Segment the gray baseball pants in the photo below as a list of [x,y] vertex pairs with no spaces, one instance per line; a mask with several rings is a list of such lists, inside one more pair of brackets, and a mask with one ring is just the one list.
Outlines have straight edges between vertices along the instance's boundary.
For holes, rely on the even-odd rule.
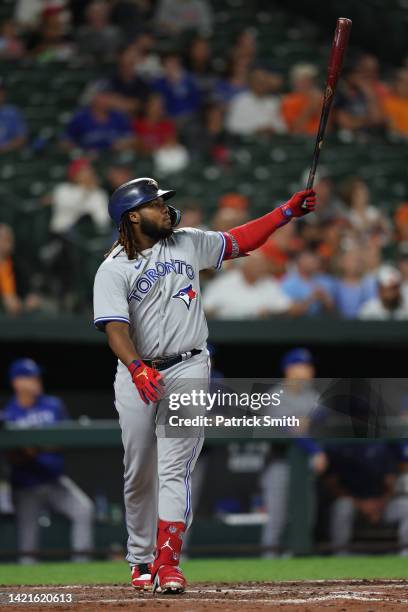
[[[175,522],[185,522],[188,529],[192,519],[191,484],[191,475],[203,444],[204,439],[202,427],[192,428],[181,437],[180,429],[166,427],[166,436],[162,424],[167,414],[178,415],[180,411],[168,411],[168,399],[171,394],[189,393],[193,389],[208,390],[209,368],[208,353],[205,348],[202,353],[162,371],[165,387],[165,397],[156,404],[147,405],[142,401],[126,367],[119,364],[114,386],[116,407],[118,411],[124,449],[124,497],[128,538],[128,550],[126,558],[131,566],[141,563],[153,562],[158,519]],[[202,414],[206,413],[203,407]]]
[[278,554],[282,534],[287,522],[287,514],[290,479],[290,467],[288,462],[284,459],[279,459],[271,462],[267,467],[261,477],[261,485],[263,492],[263,497],[268,517],[267,521],[263,526],[261,538],[261,545],[266,548],[271,549],[264,555],[267,557],[272,557]]
[[32,556],[39,547],[39,526],[38,519],[42,510],[49,508],[68,518],[71,522],[71,547],[75,558],[80,559],[93,548],[93,535],[92,531],[93,511],[93,503],[85,493],[67,476],[62,476],[56,480],[48,483],[32,487],[18,488],[14,490],[14,501],[16,512],[18,548],[21,560],[35,560]]

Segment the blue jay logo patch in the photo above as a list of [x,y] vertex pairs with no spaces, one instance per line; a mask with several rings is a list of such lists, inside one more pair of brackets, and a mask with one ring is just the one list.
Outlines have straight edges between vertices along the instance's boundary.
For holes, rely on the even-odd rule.
[[196,298],[197,294],[192,287],[192,283],[184,288],[180,289],[176,294],[171,297],[176,298],[178,298],[182,300],[185,304],[187,308],[188,309],[189,309],[192,302],[195,298]]

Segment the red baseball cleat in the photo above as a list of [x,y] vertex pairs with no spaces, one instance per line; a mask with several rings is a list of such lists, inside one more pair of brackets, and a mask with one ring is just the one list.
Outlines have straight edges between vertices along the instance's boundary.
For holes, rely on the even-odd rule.
[[156,572],[153,582],[153,592],[156,592],[164,594],[179,594],[184,592],[187,584],[181,569],[177,566],[167,565],[162,565]]
[[149,590],[152,588],[151,575],[151,568],[150,564],[143,563],[133,566],[131,573],[131,584],[135,589],[140,590]]

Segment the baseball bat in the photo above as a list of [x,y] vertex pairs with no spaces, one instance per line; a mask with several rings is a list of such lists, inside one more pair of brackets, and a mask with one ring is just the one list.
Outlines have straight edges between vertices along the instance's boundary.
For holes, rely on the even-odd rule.
[[336,87],[341,71],[351,29],[352,23],[351,19],[340,17],[337,21],[335,32],[330,55],[323,102],[312,162],[307,183],[307,189],[312,189],[320,153],[323,142],[326,127]]

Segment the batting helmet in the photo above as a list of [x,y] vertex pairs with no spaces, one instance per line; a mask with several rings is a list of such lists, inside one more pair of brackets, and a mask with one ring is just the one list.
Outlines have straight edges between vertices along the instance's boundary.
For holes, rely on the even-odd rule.
[[[109,214],[118,227],[124,213],[134,209],[155,199],[161,197],[166,200],[174,196],[176,192],[173,190],[160,190],[158,184],[154,179],[145,177],[132,180],[123,184],[115,190],[110,199],[109,204]],[[173,228],[180,222],[181,215],[180,211],[170,205],[168,207]]]

